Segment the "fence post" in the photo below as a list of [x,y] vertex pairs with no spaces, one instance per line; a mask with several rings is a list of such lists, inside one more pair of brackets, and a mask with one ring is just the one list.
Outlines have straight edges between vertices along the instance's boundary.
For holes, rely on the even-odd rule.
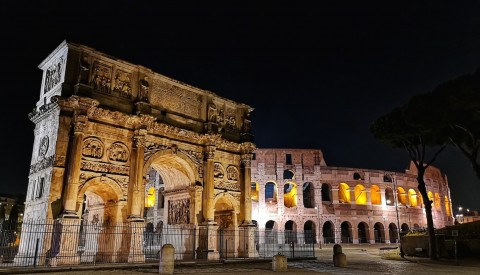
[[228,241],[229,240],[225,239],[225,259],[228,259]]
[[36,266],[38,253],[39,239],[38,237],[36,240],[36,244],[35,248],[34,257],[33,267],[35,268]]
[[293,250],[295,250],[294,246],[294,242],[293,241],[291,242],[292,248],[292,258],[296,257],[295,256],[295,253],[294,255],[295,251]]

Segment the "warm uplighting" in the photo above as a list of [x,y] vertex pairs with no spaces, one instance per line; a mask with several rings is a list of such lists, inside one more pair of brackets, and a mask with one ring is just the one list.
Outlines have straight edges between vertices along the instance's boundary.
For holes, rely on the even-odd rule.
[[156,188],[152,187],[150,188],[149,188],[147,196],[145,200],[145,207],[153,207],[155,204],[155,189]]

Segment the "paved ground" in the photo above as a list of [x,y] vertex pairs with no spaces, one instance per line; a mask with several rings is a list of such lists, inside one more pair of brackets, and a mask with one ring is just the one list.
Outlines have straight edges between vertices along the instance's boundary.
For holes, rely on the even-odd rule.
[[[331,245],[330,245],[317,250],[317,260],[293,261],[288,261],[288,271],[282,273],[303,274],[402,274],[480,274],[480,258],[464,259],[459,259],[458,264],[453,260],[441,260],[437,262],[433,262],[428,259],[422,258],[407,257],[407,259],[403,259],[396,255],[391,254],[388,258],[379,256],[379,248],[385,245],[355,245],[343,246],[343,251],[347,257],[347,267],[341,268],[333,266],[332,257],[333,250]],[[175,267],[175,274],[195,274],[207,275],[211,274],[220,275],[228,275],[244,273],[253,274],[267,274],[276,273],[271,270],[272,265],[271,262],[250,262],[246,263],[227,263],[223,264],[215,263],[199,265],[179,265]],[[97,275],[117,275],[130,274],[137,275],[158,274],[158,268],[151,266],[139,266],[135,268],[123,269],[113,266],[96,266],[101,269],[92,270],[87,266],[81,266],[73,268],[75,270],[67,271],[65,268],[59,269],[54,273],[52,269],[22,270],[0,270],[0,273],[7,274],[14,274],[15,271],[27,273],[40,272],[45,275],[57,275],[61,274],[76,275],[94,274]]]

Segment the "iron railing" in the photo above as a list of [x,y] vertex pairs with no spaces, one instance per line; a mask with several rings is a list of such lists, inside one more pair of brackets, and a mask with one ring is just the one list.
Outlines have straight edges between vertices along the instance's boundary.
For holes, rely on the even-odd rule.
[[[68,265],[110,263],[121,263],[158,262],[161,255],[162,245],[171,244],[175,247],[175,261],[182,261],[202,260],[215,258],[219,260],[246,258],[270,258],[278,254],[282,254],[289,258],[314,257],[315,232],[307,232],[260,230],[256,228],[222,228],[209,233],[205,233],[205,227],[193,225],[165,225],[154,230],[143,222],[121,223],[112,224],[104,223],[90,223],[76,219],[57,219],[59,220],[25,221],[13,239],[11,230],[1,226],[0,267],[26,267]],[[217,244],[207,244],[207,236],[213,236],[217,239]],[[206,257],[209,252],[217,255],[214,257]]]

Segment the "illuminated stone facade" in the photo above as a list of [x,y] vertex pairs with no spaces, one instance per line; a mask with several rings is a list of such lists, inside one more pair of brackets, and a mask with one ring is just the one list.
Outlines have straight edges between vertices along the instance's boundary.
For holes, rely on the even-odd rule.
[[[402,231],[415,228],[427,227],[421,196],[417,188],[415,167],[412,163],[405,173],[355,168],[331,167],[326,165],[323,154],[320,150],[289,149],[257,149],[252,164],[252,218],[260,229],[304,231],[311,232],[317,243],[356,243],[397,242],[398,238],[397,228],[400,227]],[[441,228],[454,222],[452,213],[450,195],[447,178],[437,168],[429,167],[425,176],[428,194],[434,202],[432,208],[435,228]]]
[[[108,261],[119,262],[143,262],[142,241],[130,236],[143,235],[145,210],[149,211],[149,192],[152,186],[161,187],[161,194],[166,211],[157,213],[170,225],[197,225],[206,232],[198,237],[198,246],[211,259],[218,257],[216,247],[216,231],[223,219],[229,221],[228,227],[243,228],[247,235],[252,226],[250,192],[250,161],[255,148],[249,115],[252,110],[249,106],[220,97],[214,93],[196,88],[161,75],[141,66],[128,63],[79,44],[63,42],[39,66],[43,73],[40,97],[34,110],[29,116],[35,126],[34,139],[24,220],[28,223],[38,222],[37,232],[55,232],[51,234],[38,233],[40,254],[51,258],[53,264],[79,264],[76,239],[83,224],[129,224],[128,230],[109,241],[109,248],[117,253]],[[18,259],[25,259],[29,252],[25,240],[20,246]],[[235,251],[236,255],[248,256],[253,246],[245,245],[246,249]],[[44,221],[54,219],[57,226],[48,229]],[[31,239],[33,233],[23,232],[22,239]]]

